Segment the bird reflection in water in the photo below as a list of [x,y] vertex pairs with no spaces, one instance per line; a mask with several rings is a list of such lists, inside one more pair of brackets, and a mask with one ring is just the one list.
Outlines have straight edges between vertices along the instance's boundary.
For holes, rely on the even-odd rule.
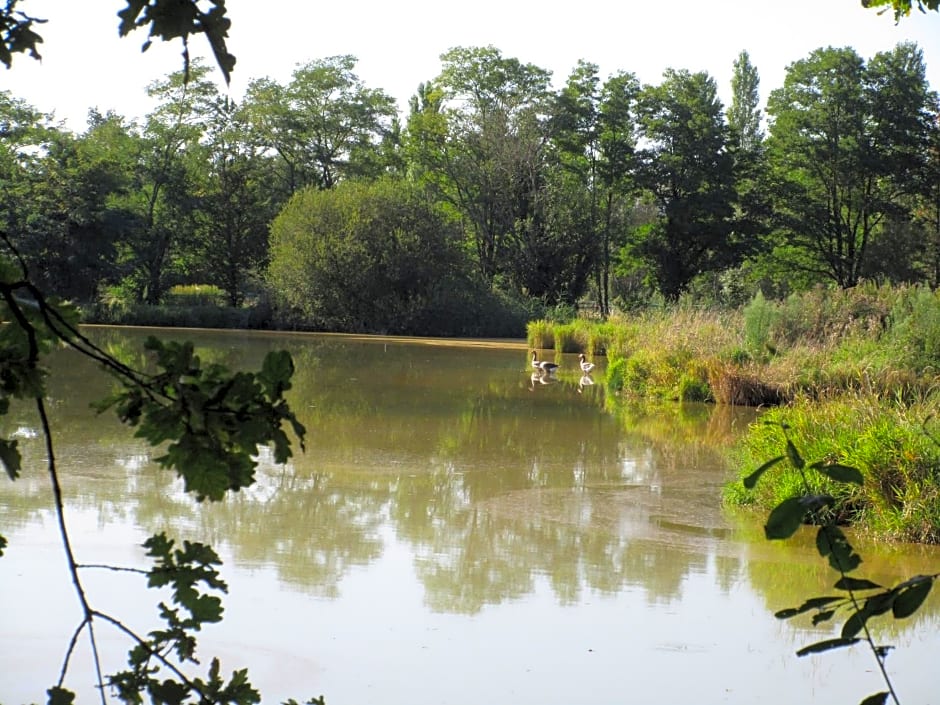
[[578,393],[582,393],[584,388],[584,387],[594,385],[594,381],[590,374],[585,374],[581,376],[578,385]]
[[559,380],[549,372],[542,371],[531,372],[529,390],[534,391],[536,384],[546,385],[555,383]]

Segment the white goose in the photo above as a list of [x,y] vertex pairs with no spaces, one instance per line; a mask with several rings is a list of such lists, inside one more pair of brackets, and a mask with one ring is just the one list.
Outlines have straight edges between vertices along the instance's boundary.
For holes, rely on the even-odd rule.
[[558,365],[555,363],[547,361],[539,361],[537,358],[537,351],[532,351],[532,367],[535,369],[548,374],[553,374],[558,369]]
[[595,364],[587,361],[584,353],[581,353],[579,357],[580,359],[580,367],[583,373],[586,374],[590,373],[594,368]]

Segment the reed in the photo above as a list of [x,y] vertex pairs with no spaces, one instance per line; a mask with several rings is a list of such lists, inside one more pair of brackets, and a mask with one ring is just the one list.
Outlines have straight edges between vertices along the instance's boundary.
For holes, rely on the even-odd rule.
[[555,330],[556,324],[543,318],[529,322],[526,327],[527,339],[527,344],[530,348],[541,349],[553,349],[555,345]]

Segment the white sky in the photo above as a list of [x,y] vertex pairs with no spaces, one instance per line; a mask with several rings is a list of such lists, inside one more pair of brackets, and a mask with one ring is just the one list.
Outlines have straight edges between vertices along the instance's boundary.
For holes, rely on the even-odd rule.
[[[582,0],[563,4],[549,0],[472,0],[457,4],[428,0],[227,0],[232,25],[228,48],[238,59],[229,92],[238,100],[250,79],[267,76],[286,84],[295,66],[340,53],[357,56],[356,73],[368,87],[383,90],[395,98],[403,115],[418,84],[439,74],[441,53],[455,46],[495,46],[502,54],[552,71],[556,88],[562,85],[579,58],[598,64],[602,80],[619,70],[634,72],[643,83],[659,83],[666,68],[706,71],[717,81],[723,101],[729,102],[733,62],[741,50],[747,50],[759,74],[762,106],[770,90],[782,84],[786,67],[818,48],[852,46],[865,60],[906,40],[915,41],[924,52],[928,79],[933,90],[940,90],[940,14],[916,12],[896,26],[892,17],[861,8],[860,0],[777,0],[766,2],[731,0]],[[63,121],[75,132],[83,131],[88,108],[112,109],[130,119],[141,118],[153,107],[145,93],[146,85],[181,67],[181,44],[157,42],[143,55],[139,50],[147,35],[142,29],[120,40],[116,13],[127,4],[121,0],[20,0],[19,10],[50,20],[40,28],[42,63],[18,54],[10,71],[0,67],[0,88]],[[206,42],[200,37],[193,42],[191,53],[209,56]]]

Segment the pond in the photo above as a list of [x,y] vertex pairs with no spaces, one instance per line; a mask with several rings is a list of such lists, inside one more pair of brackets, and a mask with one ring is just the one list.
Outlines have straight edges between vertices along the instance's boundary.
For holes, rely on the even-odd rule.
[[[733,473],[723,452],[756,417],[753,409],[671,404],[654,409],[614,409],[603,397],[604,360],[587,379],[580,373],[575,354],[555,358],[562,366],[552,380],[533,378],[525,342],[427,340],[299,334],[91,328],[89,334],[112,353],[139,363],[145,335],[194,340],[203,359],[255,370],[267,350],[287,348],[298,366],[289,400],[308,429],[307,448],[283,468],[262,455],[257,484],[217,504],[200,504],[182,492],[180,481],[151,462],[152,452],[109,415],[95,416],[88,403],[108,394],[108,379],[72,352],[55,353],[49,399],[68,521],[79,563],[146,568],[142,541],[157,532],[214,545],[223,560],[225,620],[200,634],[199,656],[220,656],[223,674],[245,667],[266,704],[323,695],[329,705],[512,703],[518,705],[588,703],[855,703],[884,687],[871,654],[858,647],[798,659],[796,649],[837,634],[842,621],[813,628],[808,618],[779,622],[772,613],[829,591],[836,578],[816,555],[810,531],[784,543],[764,541],[759,516],[734,515],[721,507],[721,487]],[[17,406],[4,427],[25,449],[23,477],[0,483],[1,532],[10,543],[0,562],[1,703],[43,702],[45,689],[55,682],[80,614],[62,556],[35,412]],[[896,646],[887,662],[903,703],[934,703],[940,682],[933,667],[939,648],[937,596],[933,594],[919,613],[904,622],[874,622],[877,641]],[[87,569],[89,601],[142,633],[156,626],[156,594],[135,573]],[[930,547],[856,544],[866,561],[859,573],[884,584],[940,569],[940,552]],[[67,683],[85,703],[97,698],[86,639],[79,642]],[[107,625],[96,623],[106,673],[123,668],[128,642]]]

